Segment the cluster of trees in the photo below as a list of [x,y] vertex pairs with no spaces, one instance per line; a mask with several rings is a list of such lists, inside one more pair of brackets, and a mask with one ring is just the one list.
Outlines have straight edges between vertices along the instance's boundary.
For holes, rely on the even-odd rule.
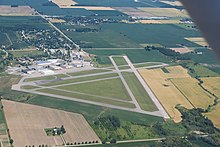
[[4,71],[9,64],[10,66],[11,61],[15,60],[14,59],[13,54],[5,52],[5,51],[0,50],[0,72]]
[[175,60],[190,60],[190,58],[189,57],[179,53],[167,48],[163,47],[148,46],[146,46],[145,49],[146,51],[157,50],[163,54],[169,57],[170,57]]

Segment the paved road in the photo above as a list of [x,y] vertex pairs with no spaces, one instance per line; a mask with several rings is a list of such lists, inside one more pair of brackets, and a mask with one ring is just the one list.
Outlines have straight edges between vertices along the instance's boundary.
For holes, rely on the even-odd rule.
[[133,102],[136,107],[136,109],[140,110],[141,112],[141,108],[133,94],[130,89],[126,81],[121,73],[121,72],[118,67],[114,60],[113,59],[111,55],[110,57],[109,57],[118,74],[121,80],[127,91]]
[[167,113],[158,100],[152,91],[143,79],[139,73],[131,62],[127,56],[123,56],[126,61],[136,76],[140,82],[143,86],[146,91],[152,100],[163,116],[165,118],[170,118]]

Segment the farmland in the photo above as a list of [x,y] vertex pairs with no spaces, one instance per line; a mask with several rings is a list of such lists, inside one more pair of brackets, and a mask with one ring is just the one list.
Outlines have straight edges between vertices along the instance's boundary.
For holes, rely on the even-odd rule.
[[190,77],[188,78],[183,78],[171,79],[172,82],[177,88],[190,102],[194,107],[200,108],[207,109],[209,105],[213,104],[214,100],[214,97],[209,94],[205,91],[198,85],[198,81]]
[[181,120],[181,115],[179,111],[174,107],[179,104],[187,108],[193,108],[193,107],[189,102],[181,93],[172,83],[169,79],[176,78],[185,77],[189,77],[186,70],[178,66],[176,67],[171,67],[166,69],[168,69],[170,73],[165,73],[160,69],[150,69],[152,70],[143,69],[139,70],[140,73],[146,82],[150,87],[153,91],[156,96],[161,103],[169,114],[172,119],[176,122],[180,122]]
[[[210,91],[210,92],[214,94],[219,98],[220,98],[220,77],[210,77],[206,78],[202,78],[203,84],[202,84],[204,88],[205,88]],[[216,127],[220,128],[220,116],[219,118],[220,110],[220,106],[218,103],[217,106],[214,107],[211,111],[212,112],[207,113],[206,116],[210,119],[212,120]]]
[[[86,121],[82,115],[72,113],[53,109],[47,108],[26,104],[3,100],[2,103],[4,107],[4,110],[8,127],[9,127],[11,136],[14,141],[14,145],[17,146],[35,145],[37,146],[42,144],[47,145],[61,145],[67,143],[72,143],[76,142],[79,143],[86,142],[100,141],[95,133]],[[59,127],[62,125],[65,127],[66,133],[62,135],[66,142],[63,142],[60,136],[46,136],[46,133],[44,131],[45,128],[52,128],[55,126]],[[36,133],[30,133],[34,131]],[[47,118],[50,116],[50,119]],[[39,123],[39,119],[41,120]]]
[[[199,47],[201,46],[185,39],[185,37],[199,37],[201,36],[199,32],[195,30],[187,30],[176,25],[166,24],[135,24],[115,23],[110,24],[104,24],[95,26],[98,30],[97,32],[83,32],[66,31],[66,25],[57,25],[60,29],[64,31],[68,36],[81,45],[81,47],[88,48],[126,48],[124,47],[131,48],[139,48],[141,44],[160,44],[167,47],[179,47],[178,43],[179,44],[183,44],[188,47]],[[76,28],[76,26],[68,26],[71,28]],[[94,26],[86,26],[89,28],[93,28]]]
[[145,12],[150,14],[155,17],[188,17],[186,13],[186,11],[182,10],[183,11],[173,8],[137,8]]
[[6,6],[1,6],[0,4],[0,15],[3,16],[28,16],[35,15],[35,13],[33,9],[28,6],[20,6],[16,7]]
[[127,55],[132,62],[134,63],[151,62],[161,62],[168,63],[172,60],[162,54],[158,51],[147,51],[143,49],[113,49],[115,50],[109,49],[100,50],[90,49],[86,49],[85,51],[91,54],[94,54],[101,57],[103,56],[118,55]]

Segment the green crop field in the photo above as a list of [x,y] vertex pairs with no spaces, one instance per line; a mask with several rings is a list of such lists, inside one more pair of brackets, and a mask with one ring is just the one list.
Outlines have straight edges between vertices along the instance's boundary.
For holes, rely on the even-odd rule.
[[156,111],[157,109],[153,102],[152,101],[148,94],[143,87],[134,74],[135,73],[130,73],[124,72],[123,75],[128,85],[132,92],[139,104],[142,109],[146,111]]
[[98,56],[103,56],[120,55],[127,55],[132,62],[134,63],[151,62],[161,62],[168,63],[172,60],[170,58],[164,55],[158,51],[152,50],[154,51],[147,51],[143,49],[129,49],[125,50],[125,49],[118,50],[114,49],[115,50],[108,49],[104,50],[86,49],[85,51],[91,54],[94,54]]
[[119,78],[116,78],[112,79],[108,79],[100,81],[85,83],[81,84],[77,84],[65,86],[56,87],[59,89],[63,90],[74,91],[82,93],[106,97],[109,97],[113,99],[129,100],[127,101],[131,100],[123,84]]
[[84,100],[96,102],[107,104],[118,106],[124,107],[127,108],[135,108],[135,105],[131,103],[127,102],[124,102],[110,99],[104,98],[99,97],[90,95],[88,94],[79,94],[74,92],[70,92],[64,91],[58,89],[54,90],[56,89],[39,89],[41,90],[36,90],[39,92],[51,94],[60,96],[64,96],[66,97],[79,99]]
[[118,74],[114,73],[110,74],[108,74],[93,76],[88,76],[80,78],[74,78],[66,80],[57,81],[48,83],[47,84],[43,84],[43,86],[52,86],[66,84],[79,82],[93,80],[105,78],[114,77],[118,76]]
[[202,35],[196,30],[188,30],[183,28],[176,25],[166,24],[137,24],[115,23],[109,23],[111,24],[91,25],[85,26],[88,28],[95,28],[98,30],[95,32],[84,32],[66,31],[65,27],[72,28],[83,28],[80,26],[71,26],[59,24],[57,27],[64,31],[68,36],[81,45],[81,47],[88,48],[127,48],[137,48],[141,47],[141,44],[160,44],[166,47],[179,47],[180,43],[188,47],[200,47],[199,45],[184,39],[186,37],[199,37]]

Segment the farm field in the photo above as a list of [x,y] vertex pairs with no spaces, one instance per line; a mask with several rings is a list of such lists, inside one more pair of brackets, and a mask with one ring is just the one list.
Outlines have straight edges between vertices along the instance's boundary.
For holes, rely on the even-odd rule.
[[198,85],[198,81],[197,80],[190,77],[186,78],[181,78],[171,79],[171,81],[177,88],[190,102],[194,107],[199,108],[203,108],[205,110],[207,109],[209,105],[212,105],[214,101],[214,97],[209,94],[205,91]]
[[169,48],[172,50],[181,54],[183,54],[193,52],[193,49],[187,48],[188,47],[183,47],[181,48]]
[[157,109],[153,102],[152,101],[148,94],[143,87],[134,74],[135,73],[122,72],[124,73],[122,73],[127,83],[135,97],[139,104],[142,110],[149,111],[156,111]]
[[[179,47],[178,43],[179,44],[183,44],[188,47],[201,47],[197,44],[192,42],[185,39],[185,37],[199,37],[201,36],[199,32],[195,30],[187,30],[176,25],[168,24],[136,24],[116,23],[110,24],[103,24],[95,27],[99,30],[96,32],[83,32],[66,31],[66,26],[60,24],[56,26],[64,31],[69,37],[78,43],[81,47],[88,48],[127,48],[140,48],[142,44],[160,44],[167,47]],[[71,28],[76,28],[76,26],[68,26]],[[92,26],[86,26],[88,27],[95,28]],[[152,29],[154,31],[148,31]]]
[[52,128],[55,126],[60,127],[62,124],[65,128],[66,132],[63,136],[66,142],[70,143],[79,142],[91,141],[96,141],[100,142],[100,140],[82,115],[48,108],[41,107],[33,105],[25,104],[11,101],[3,100],[2,103],[4,107],[4,111],[6,118],[7,124],[10,130],[10,134],[14,141],[14,146],[19,146],[34,145],[36,146],[44,144],[45,145],[62,145],[63,142],[60,136],[47,136],[44,129],[48,128]]
[[[201,78],[203,82],[202,86],[212,93],[216,95],[219,99],[220,97],[220,77],[208,77],[206,78]],[[208,118],[212,120],[216,127],[220,128],[220,116],[219,118],[220,110],[220,106],[218,103],[217,106],[214,107],[209,113],[205,114]]]
[[172,83],[169,79],[178,78],[183,77],[181,78],[187,77],[185,78],[191,77],[187,74],[187,70],[186,70],[179,66],[176,66],[172,67],[168,67],[166,68],[169,73],[165,73],[160,69],[150,69],[152,70],[143,69],[139,70],[140,73],[146,82],[150,87],[151,88],[158,99],[170,116],[175,122],[180,122],[181,120],[181,115],[179,111],[174,107],[179,104],[189,109],[194,107],[190,104],[190,103],[181,93]]
[[209,46],[205,39],[201,37],[193,37],[191,38],[185,38],[185,39],[195,43],[199,45],[204,47],[207,46],[208,47]]
[[183,11],[173,8],[147,8],[141,7],[143,8],[138,8],[138,9],[150,14],[154,16],[152,17],[188,17],[185,10],[181,10]]
[[28,16],[35,15],[35,13],[34,9],[30,8],[32,7],[26,6],[21,6],[15,7],[0,5],[0,15],[3,16]]
[[[91,54],[93,54],[101,57],[104,56],[119,55],[127,55],[132,62],[134,63],[151,62],[161,62],[168,63],[172,60],[171,59],[167,57],[158,51],[147,51],[143,49],[103,49],[105,50],[86,49],[85,51]],[[107,63],[109,63],[108,61]]]

